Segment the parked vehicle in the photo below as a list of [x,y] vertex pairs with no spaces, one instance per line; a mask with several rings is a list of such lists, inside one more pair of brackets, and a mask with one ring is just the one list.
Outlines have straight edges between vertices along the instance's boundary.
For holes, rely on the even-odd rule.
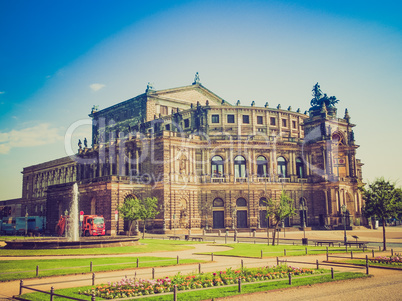
[[[92,236],[105,235],[105,225],[103,216],[91,215],[83,215],[83,220],[80,224],[80,236]],[[71,221],[69,216],[61,216],[58,223],[56,227],[56,231],[59,236],[63,236],[68,225]]]
[[12,217],[3,217],[2,222],[2,234],[9,235],[15,235],[16,233],[16,219]]

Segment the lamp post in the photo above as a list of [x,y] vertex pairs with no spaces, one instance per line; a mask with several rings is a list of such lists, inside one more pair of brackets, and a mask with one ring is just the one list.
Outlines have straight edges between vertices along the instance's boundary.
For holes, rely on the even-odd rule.
[[68,232],[69,222],[68,224],[69,220],[67,217],[68,213],[68,212],[67,208],[64,213],[65,215],[65,237],[68,237]]
[[28,228],[28,211],[26,211],[25,218],[25,236],[27,236]]
[[344,233],[344,243],[346,246],[347,241],[346,230],[346,206],[344,203],[341,207],[342,213],[343,213],[343,217]]

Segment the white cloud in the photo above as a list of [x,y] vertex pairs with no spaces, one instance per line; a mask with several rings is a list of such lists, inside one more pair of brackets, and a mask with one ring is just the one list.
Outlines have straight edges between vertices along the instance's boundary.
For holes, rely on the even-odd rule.
[[3,91],[0,91],[0,95],[5,94],[7,92]]
[[106,86],[103,84],[98,83],[94,83],[89,86],[94,92],[96,92],[103,88],[104,87]]
[[57,141],[61,141],[65,138],[59,134],[60,129],[56,128],[51,128],[49,124],[43,123],[32,127],[19,130],[12,130],[9,132],[0,132],[0,154],[7,154],[12,148],[25,147],[30,147],[42,145],[51,144]]

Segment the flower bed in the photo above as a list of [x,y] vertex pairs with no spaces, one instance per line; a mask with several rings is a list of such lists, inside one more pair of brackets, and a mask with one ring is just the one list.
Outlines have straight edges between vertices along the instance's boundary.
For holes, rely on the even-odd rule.
[[389,256],[379,256],[373,259],[370,259],[370,262],[373,263],[378,263],[392,265],[398,265],[398,266],[402,265],[402,257],[400,254],[398,254],[388,257]]
[[230,268],[224,271],[220,271],[212,273],[206,273],[186,275],[177,274],[171,278],[167,277],[162,279],[152,280],[145,280],[128,278],[124,278],[120,281],[105,285],[101,285],[80,293],[91,296],[94,292],[96,296],[107,299],[131,297],[168,292],[173,291],[175,284],[179,290],[187,290],[217,286],[227,285],[237,283],[239,278],[245,282],[253,282],[265,280],[284,278],[288,277],[289,273],[293,275],[308,275],[316,273],[322,273],[322,271],[303,268],[299,268],[283,265],[273,267],[247,268],[234,270]]

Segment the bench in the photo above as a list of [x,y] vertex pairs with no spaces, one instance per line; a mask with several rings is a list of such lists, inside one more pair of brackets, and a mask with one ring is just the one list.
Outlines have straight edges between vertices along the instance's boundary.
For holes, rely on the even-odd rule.
[[334,241],[321,240],[319,241],[315,241],[315,246],[322,246],[324,244],[328,244],[328,246],[330,246],[334,247]]
[[189,238],[193,241],[203,241],[203,237],[191,237]]
[[352,247],[352,245],[358,246],[360,248],[366,248],[368,243],[369,242],[365,242],[359,241],[361,242],[346,242],[346,244],[344,245],[351,247]]
[[180,240],[180,236],[168,236],[169,238],[169,240]]

